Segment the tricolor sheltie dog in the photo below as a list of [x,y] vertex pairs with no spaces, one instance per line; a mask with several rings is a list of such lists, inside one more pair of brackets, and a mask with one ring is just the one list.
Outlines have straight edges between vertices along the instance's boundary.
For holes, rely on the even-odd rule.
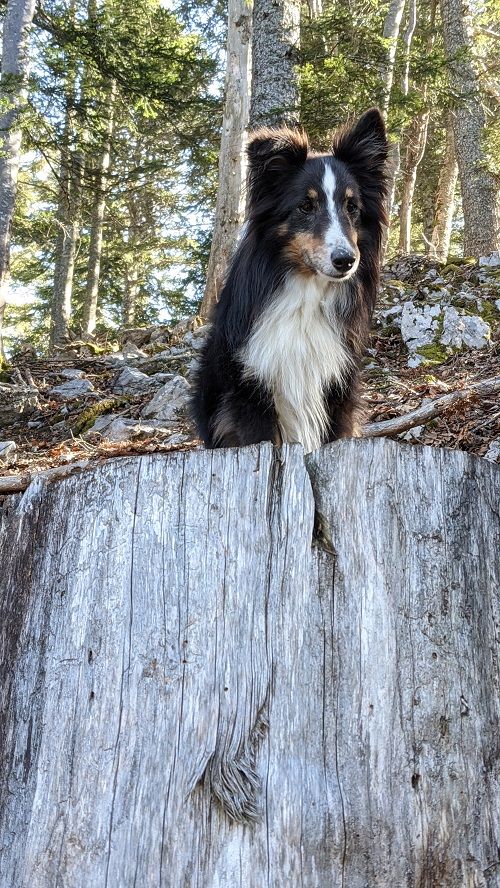
[[358,386],[359,367],[377,292],[383,226],[385,222],[387,141],[383,119],[376,108],[365,113],[356,124],[335,134],[331,154],[310,153],[305,132],[288,128],[262,129],[252,135],[249,144],[249,202],[246,226],[212,317],[213,324],[202,353],[194,385],[193,410],[198,430],[207,447],[241,446],[268,440],[276,443],[301,442],[306,453],[340,437],[357,434]]

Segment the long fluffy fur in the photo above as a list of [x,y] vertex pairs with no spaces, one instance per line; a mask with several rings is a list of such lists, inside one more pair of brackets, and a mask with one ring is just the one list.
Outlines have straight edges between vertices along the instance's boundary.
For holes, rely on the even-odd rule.
[[[356,433],[359,364],[375,301],[378,282],[381,240],[385,217],[387,145],[382,117],[374,108],[353,125],[335,134],[332,155],[317,155],[308,151],[307,137],[301,130],[259,130],[249,143],[249,212],[245,233],[234,256],[225,285],[213,314],[213,324],[204,348],[194,386],[193,411],[200,435],[208,447],[239,446],[263,441],[300,441],[308,451],[339,437]],[[328,175],[343,196],[353,194],[357,205],[350,217],[338,196],[337,228],[328,221],[325,209],[300,210],[305,201],[315,201]],[[349,248],[357,258],[353,270],[337,281],[325,276],[324,268],[337,249],[327,239],[342,234],[341,255]]]

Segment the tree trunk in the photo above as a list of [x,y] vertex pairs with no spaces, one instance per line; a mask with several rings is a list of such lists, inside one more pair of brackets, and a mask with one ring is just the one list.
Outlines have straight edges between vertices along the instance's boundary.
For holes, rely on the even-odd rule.
[[105,214],[107,180],[111,157],[111,141],[113,132],[116,95],[116,82],[112,80],[106,103],[108,114],[104,137],[104,141],[98,167],[94,172],[94,197],[92,211],[89,252],[85,298],[83,309],[83,335],[90,335],[94,332],[96,325],[97,309]]
[[446,145],[439,180],[436,200],[435,219],[431,240],[432,244],[432,253],[439,261],[446,262],[449,252],[455,203],[455,195],[458,176],[458,167],[455,154],[452,115],[448,113],[446,121]]
[[10,235],[17,191],[17,181],[21,147],[22,133],[20,127],[20,117],[27,100],[26,87],[29,63],[27,52],[27,40],[33,17],[36,0],[8,0],[3,27],[2,55],[0,89],[0,366],[4,355],[4,349],[2,332],[9,280],[10,254]]
[[489,888],[498,883],[500,795],[496,765],[500,708],[497,628],[499,623],[499,467],[461,452],[406,446],[379,439],[343,441],[308,456],[306,470],[300,446],[275,451],[271,446],[138,457],[108,462],[58,483],[35,483],[8,508],[0,541],[0,702],[3,763],[0,772],[1,888],[122,888],[126,886],[249,888],[383,888],[408,885],[424,888]]
[[300,0],[254,0],[253,9],[252,54],[252,84],[250,108],[250,125],[254,127],[264,125],[274,125],[285,121],[292,122],[297,119],[299,104],[298,84],[295,69],[300,36]]
[[416,115],[406,134],[406,145],[404,167],[402,173],[402,187],[400,211],[399,252],[405,254],[411,251],[411,225],[413,200],[418,169],[425,152],[429,119],[429,111],[423,111]]
[[[80,227],[81,187],[82,183],[84,164],[83,156],[81,152],[70,147],[74,143],[75,133],[70,120],[68,120],[68,127],[65,131],[61,153],[58,207],[56,217],[58,224],[55,255],[53,295],[51,317],[50,349],[67,343],[71,316],[74,271]],[[64,143],[66,136],[69,140],[66,146]]]
[[[384,23],[383,36],[388,42],[385,64],[382,74],[382,83],[383,93],[382,108],[385,119],[388,114],[393,81],[398,39],[406,0],[391,0]],[[396,183],[400,167],[401,151],[399,142],[390,144],[390,161],[388,165],[387,212],[388,225],[384,232],[382,242],[382,253],[385,258],[391,225],[392,209],[394,204],[396,189]],[[414,28],[412,30],[412,10],[416,11],[416,2],[411,2],[408,26],[405,35],[406,54],[409,54]]]
[[382,106],[385,118],[388,113],[394,73],[397,45],[405,3],[405,0],[391,0],[384,23],[383,34],[383,38],[388,41],[386,58],[384,68],[382,74],[383,96]]
[[216,300],[225,277],[227,266],[233,252],[239,229],[243,221],[245,209],[244,187],[246,172],[245,143],[245,131],[249,121],[251,9],[245,0],[229,0],[225,92],[225,101],[219,162],[219,179],[217,201],[211,249],[208,266],[206,287],[200,310],[201,315],[207,317]]
[[500,248],[500,218],[498,200],[498,191],[494,176],[487,170],[485,156],[482,145],[485,116],[481,99],[480,86],[475,72],[472,54],[472,46],[462,0],[441,0],[441,8],[445,49],[448,60],[449,79],[452,92],[456,98],[453,116],[453,125],[456,155],[460,177],[464,218],[464,255],[476,256],[489,253]]
[[[58,228],[55,249],[53,293],[51,311],[50,349],[67,343],[69,336],[69,325],[71,317],[74,270],[80,226],[81,191],[84,168],[84,158],[79,146],[80,136],[77,130],[76,113],[77,66],[74,60],[67,57],[64,126],[61,141],[58,192],[58,203],[56,218]],[[74,22],[76,13],[76,1],[71,0],[69,8],[70,19]],[[86,77],[84,73],[81,85],[81,99],[83,101]]]
[[139,280],[138,269],[134,264],[126,267],[125,271],[124,288],[124,294],[122,310],[122,325],[126,328],[135,326],[137,302],[139,291]]

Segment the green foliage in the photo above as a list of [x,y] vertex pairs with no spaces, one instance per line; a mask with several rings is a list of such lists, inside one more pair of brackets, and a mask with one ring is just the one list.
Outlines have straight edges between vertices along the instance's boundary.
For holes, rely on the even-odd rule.
[[152,322],[164,315],[175,317],[193,309],[200,297],[207,259],[207,246],[216,194],[216,162],[221,120],[221,105],[218,93],[217,37],[204,35],[156,0],[106,0],[102,4],[48,0],[38,11],[33,39],[35,60],[30,85],[30,109],[24,120],[23,156],[13,230],[12,271],[14,293],[35,295],[33,303],[8,307],[6,324],[42,348],[47,344],[58,232],[58,204],[61,200],[62,164],[83,156],[84,170],[80,188],[79,231],[73,286],[72,328],[80,335],[89,250],[92,209],[97,187],[96,170],[103,147],[109,113],[110,83],[116,83],[115,124],[111,147],[111,164],[106,186],[106,210],[100,283],[98,331],[102,333],[120,324],[126,276],[132,268],[138,275],[137,322]]

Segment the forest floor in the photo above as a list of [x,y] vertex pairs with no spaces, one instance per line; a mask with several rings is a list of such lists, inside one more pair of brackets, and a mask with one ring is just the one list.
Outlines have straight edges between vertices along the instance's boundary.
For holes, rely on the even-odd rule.
[[[0,443],[0,476],[18,478],[21,490],[33,474],[79,461],[174,449],[191,449],[201,446],[186,412],[188,385],[177,411],[148,409],[154,395],[182,377],[188,377],[205,334],[200,319],[191,319],[172,329],[161,327],[125,332],[97,356],[88,345],[74,343],[58,357],[37,357],[28,349],[17,354],[0,378],[0,442],[13,442],[2,454]],[[497,266],[481,270],[476,263],[452,264],[443,268],[427,260],[415,257],[397,261],[384,270],[383,283],[363,372],[365,416],[368,423],[403,415],[444,394],[466,388],[472,383],[500,376],[500,271]],[[500,460],[500,405],[498,396],[471,397],[426,423],[390,437],[414,443],[458,449],[496,461]],[[482,347],[468,347],[455,338],[450,347],[443,347],[442,309],[459,305],[458,313],[489,327]],[[427,332],[427,343],[419,353],[410,337],[419,335],[429,304],[440,306],[432,313],[434,328]],[[68,398],[52,390],[67,382],[72,372],[87,390]],[[401,311],[419,333],[405,332]],[[120,422],[108,433],[103,416]],[[123,368],[132,369],[132,379],[126,382]],[[22,400],[23,386],[28,397]]]

